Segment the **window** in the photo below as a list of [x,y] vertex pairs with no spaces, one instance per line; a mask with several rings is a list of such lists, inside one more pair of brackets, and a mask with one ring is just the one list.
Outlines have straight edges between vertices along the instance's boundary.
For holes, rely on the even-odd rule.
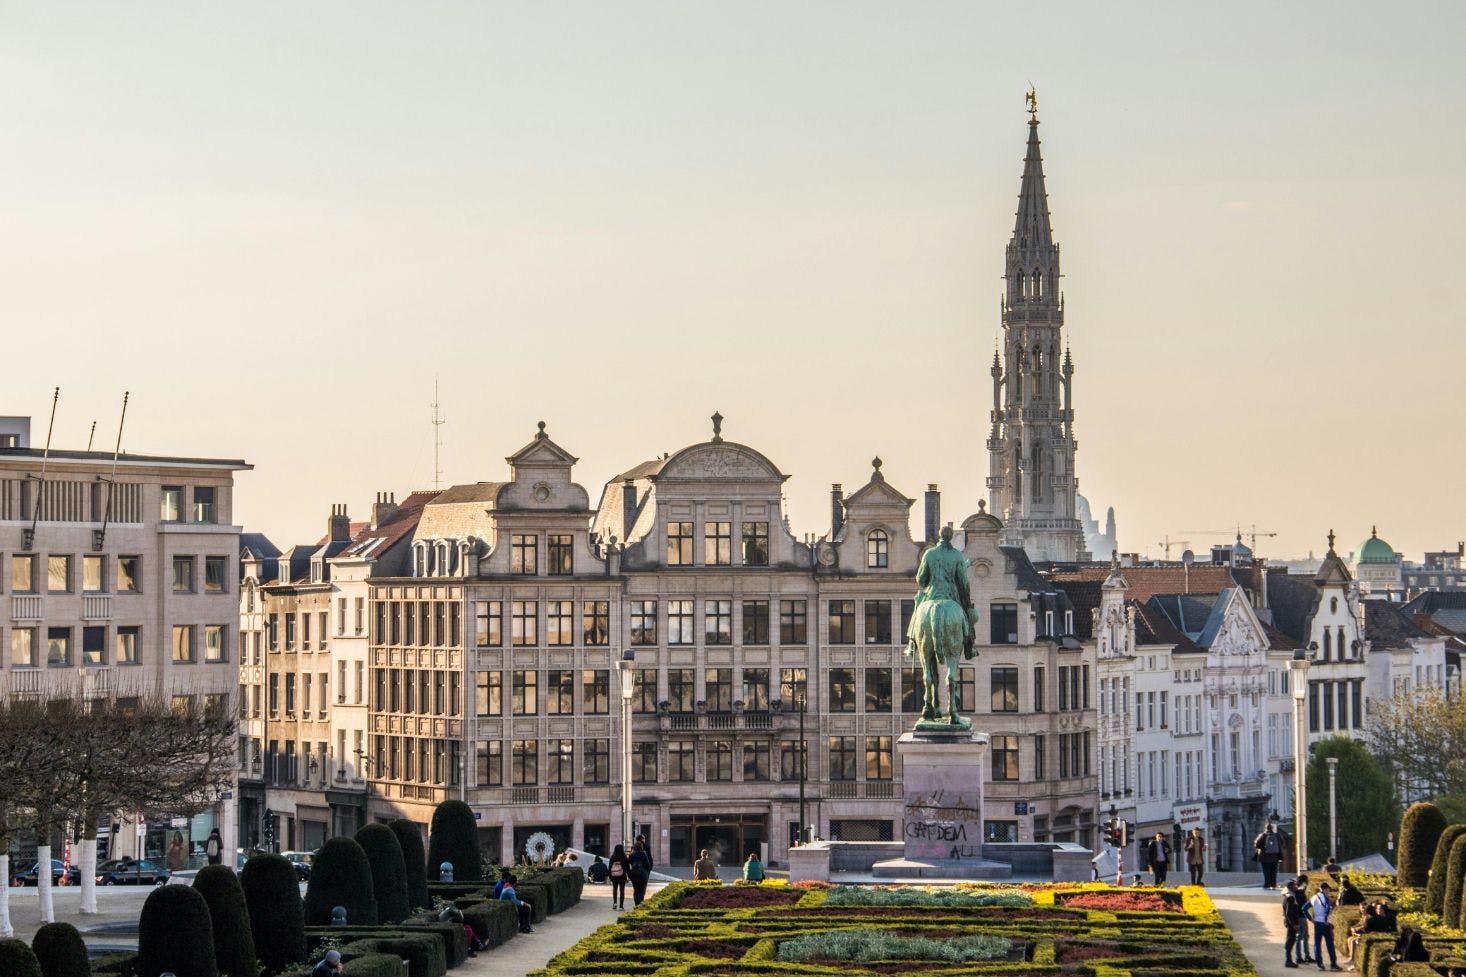
[[574,644],[574,602],[569,600],[551,600],[546,602],[547,644],[553,646],[570,646]]
[[71,590],[70,572],[72,559],[68,556],[60,556],[52,555],[47,558],[47,589],[49,593],[67,593]]
[[193,521],[200,523],[213,523],[217,522],[216,513],[216,489],[211,487],[194,486],[193,491]]
[[865,708],[867,713],[890,713],[892,708],[892,696],[891,673],[890,668],[865,668]]
[[570,739],[552,739],[547,742],[548,783],[558,785],[570,784],[574,782],[574,741]]
[[1046,742],[1044,734],[1037,734],[1033,736],[1034,759],[1034,780],[1042,780],[1046,778]]
[[1018,711],[1018,669],[1012,665],[991,668],[991,711],[997,713]]
[[105,659],[105,638],[106,628],[101,626],[88,626],[82,628],[82,665],[98,666],[106,664]]
[[807,670],[803,668],[781,668],[780,673],[780,697],[786,709],[798,711],[806,707],[807,699]]
[[748,782],[755,782],[768,781],[770,777],[770,752],[768,743],[754,743],[744,742],[743,747],[743,781]]
[[694,676],[694,670],[689,668],[668,669],[668,698],[670,710],[676,712],[689,712],[693,710],[695,697]]
[[582,741],[582,782],[586,784],[606,784],[610,782],[609,739],[603,738],[591,738]]
[[534,670],[515,670],[512,679],[512,710],[514,715],[536,715],[538,711],[538,672]]
[[992,769],[992,780],[997,781],[1017,781],[1019,777],[1019,756],[1018,737],[1011,735],[999,735],[991,737]]
[[[228,660],[226,645],[226,627],[221,625],[205,625],[204,630],[204,661],[209,662],[223,662]],[[325,690],[325,682],[322,681],[322,694]],[[320,711],[324,714],[325,710],[324,705]]]
[[855,600],[829,600],[828,605],[829,631],[829,644],[853,644],[855,640]]
[[502,689],[502,673],[498,671],[483,671],[477,673],[475,679],[475,713],[480,716],[503,716]]
[[89,555],[83,557],[82,589],[84,593],[101,593],[105,588],[105,557]]
[[764,521],[742,523],[742,561],[745,566],[767,566],[769,562],[769,523]]
[[693,600],[672,600],[667,602],[668,610],[668,645],[689,645],[695,643]]
[[704,564],[711,566],[732,565],[732,522],[717,521],[704,523]]
[[69,628],[63,627],[49,627],[47,631],[47,665],[54,667],[68,667],[72,665],[71,646],[71,632]]
[[[297,623],[297,616],[294,614],[284,614],[285,628],[285,646],[287,650],[296,648]],[[397,604],[393,606],[395,612]]]
[[1045,711],[1045,666],[1035,666],[1033,673],[1033,688],[1034,712],[1041,712]]
[[[173,572],[173,593],[194,593],[194,558],[190,556],[174,556],[172,560]],[[293,636],[288,643],[293,644]]]
[[770,672],[768,668],[743,668],[742,673],[742,696],[745,711],[762,712],[769,710],[769,688]]
[[780,600],[780,645],[807,645],[807,605],[805,600]]
[[584,713],[600,715],[609,714],[610,692],[609,670],[604,669],[582,670],[582,709]]
[[[303,611],[300,616],[301,646],[302,650],[309,651],[312,647],[313,631],[311,614]],[[408,643],[413,643],[409,634]],[[410,613],[412,605],[408,604],[409,611]],[[409,615],[409,623],[411,618]]]
[[[192,626],[184,625],[175,625],[172,629],[172,661],[180,663],[190,663],[195,660],[194,643],[194,630]],[[288,677],[293,679],[293,675]]]
[[742,604],[742,640],[744,645],[769,645],[769,602],[765,600],[744,600]]
[[655,783],[658,779],[658,758],[656,744],[652,742],[633,743],[632,767],[633,773],[633,781],[639,783]]
[[497,647],[502,645],[503,614],[501,601],[476,601],[475,606],[475,626],[476,644],[480,647]]
[[[268,713],[271,718],[278,716],[279,706],[279,673],[271,673],[269,677],[268,700]],[[378,672],[379,681],[385,673]],[[382,699],[379,693],[378,702]]]
[[804,743],[798,740],[782,740],[780,746],[780,772],[781,780],[788,781],[798,781],[806,775],[807,767],[807,752]]
[[183,488],[179,486],[163,486],[161,490],[160,520],[164,522],[181,522],[183,517]]
[[704,601],[705,643],[711,645],[724,645],[732,643],[732,600],[710,599]]
[[961,667],[959,671],[958,685],[959,697],[959,710],[969,714],[976,711],[976,697],[975,668]]
[[572,534],[549,534],[547,538],[547,551],[548,561],[547,574],[552,575],[573,575],[573,542],[574,538]]
[[137,593],[140,588],[140,557],[128,555],[116,557],[116,575],[115,588],[118,593]]
[[609,645],[610,641],[609,609],[610,605],[609,600],[586,600],[582,606],[582,634],[583,644],[588,647]]
[[923,711],[924,681],[921,667],[902,667],[901,672],[902,698],[901,709],[903,713],[913,713]]
[[892,737],[887,735],[867,736],[865,740],[865,776],[867,781],[889,781],[893,779],[893,756]]
[[657,670],[653,668],[637,668],[634,682],[632,707],[634,712],[642,714],[655,713],[657,706],[658,683],[657,678]]
[[657,602],[653,600],[639,600],[631,602],[631,643],[637,646],[656,645],[658,640],[657,635]]
[[[285,673],[285,711],[287,716],[293,717],[296,709],[296,675],[291,673]],[[396,699],[396,685],[394,681],[393,690],[393,711],[397,710]]]
[[705,670],[705,701],[707,711],[725,713],[732,711],[732,668],[710,668]]
[[37,584],[36,577],[36,563],[37,557],[33,555],[16,555],[12,557],[11,570],[11,585],[13,593],[35,593]]
[[995,645],[1002,644],[1016,644],[1018,640],[1017,603],[991,603],[990,608],[990,643]]
[[674,740],[667,743],[668,767],[668,780],[672,782],[692,782],[695,778],[695,740]]
[[116,629],[114,652],[114,663],[118,665],[138,665],[139,630],[138,626],[120,626]]
[[828,743],[829,780],[834,781],[853,781],[857,778],[856,738],[852,736],[829,736]]
[[889,644],[892,640],[891,623],[891,602],[887,600],[868,600],[864,602],[865,622],[865,643],[870,644]]
[[667,557],[666,561],[669,566],[693,566],[693,557],[694,535],[692,522],[668,522],[667,527]]
[[855,672],[853,668],[835,668],[828,671],[829,693],[829,712],[855,712]]
[[537,625],[538,621],[538,602],[531,600],[517,600],[512,602],[511,609],[512,616],[511,627],[513,645],[517,647],[538,645]]
[[501,740],[476,743],[477,784],[481,786],[503,786],[503,744]]
[[711,782],[728,782],[732,781],[733,751],[732,743],[725,740],[717,740],[708,744],[705,757],[706,769],[706,781]]
[[867,568],[887,568],[889,564],[889,536],[884,530],[875,529],[868,534],[866,542]]
[[519,575],[536,575],[538,571],[538,539],[537,535],[521,534],[511,534],[511,563],[510,572]]
[[570,715],[574,713],[574,671],[568,670],[550,670],[547,674],[546,693],[547,713],[551,715]]
[[512,745],[512,783],[516,786],[532,786],[538,784],[538,744],[536,740],[513,740]]

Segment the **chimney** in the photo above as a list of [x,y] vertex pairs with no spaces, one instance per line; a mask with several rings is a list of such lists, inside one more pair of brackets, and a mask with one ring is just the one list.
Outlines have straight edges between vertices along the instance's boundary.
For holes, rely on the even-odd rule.
[[929,483],[924,498],[924,523],[925,541],[929,544],[936,544],[940,534],[940,496],[937,483]]
[[343,504],[332,505],[331,513],[328,523],[328,539],[332,542],[348,541],[351,537],[349,517],[347,513],[347,505]]
[[623,482],[622,539],[628,538],[635,521],[638,502],[638,493],[634,481],[628,479]]
[[399,508],[395,502],[395,493],[377,492],[371,513],[371,528],[374,530],[393,519]]
[[835,482],[831,489],[831,511],[832,539],[839,536],[843,528],[843,492],[841,484]]

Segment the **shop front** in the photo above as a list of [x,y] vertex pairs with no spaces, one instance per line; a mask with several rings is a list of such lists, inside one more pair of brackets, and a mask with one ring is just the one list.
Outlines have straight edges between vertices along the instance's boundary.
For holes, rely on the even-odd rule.
[[676,865],[689,865],[705,849],[720,865],[735,865],[741,863],[749,853],[763,853],[762,847],[768,840],[768,814],[759,813],[706,814],[698,813],[672,814],[669,829],[669,863]]

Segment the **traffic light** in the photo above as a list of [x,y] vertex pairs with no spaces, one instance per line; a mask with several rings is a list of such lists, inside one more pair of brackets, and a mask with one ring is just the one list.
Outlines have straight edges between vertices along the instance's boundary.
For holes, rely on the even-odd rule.
[[1115,838],[1114,843],[1117,848],[1124,848],[1128,846],[1129,842],[1129,825],[1127,821],[1123,819],[1117,819],[1115,830]]

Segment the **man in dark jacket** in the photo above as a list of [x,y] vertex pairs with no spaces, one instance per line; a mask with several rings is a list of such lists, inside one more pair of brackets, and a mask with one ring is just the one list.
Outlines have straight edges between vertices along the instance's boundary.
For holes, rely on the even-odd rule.
[[1277,869],[1282,857],[1282,842],[1272,823],[1267,822],[1262,832],[1254,840],[1255,859],[1261,864],[1264,876],[1263,889],[1275,889],[1277,885]]
[[1145,845],[1142,854],[1144,863],[1152,873],[1155,885],[1162,886],[1166,885],[1167,874],[1171,853],[1171,849],[1162,832],[1157,832],[1152,840]]
[[1302,920],[1302,912],[1297,895],[1297,887],[1295,881],[1289,880],[1285,885],[1282,901],[1283,920],[1285,925],[1285,968],[1296,968],[1298,964],[1293,957],[1296,946],[1301,961],[1304,950],[1304,942],[1300,942],[1299,935],[1300,924]]

